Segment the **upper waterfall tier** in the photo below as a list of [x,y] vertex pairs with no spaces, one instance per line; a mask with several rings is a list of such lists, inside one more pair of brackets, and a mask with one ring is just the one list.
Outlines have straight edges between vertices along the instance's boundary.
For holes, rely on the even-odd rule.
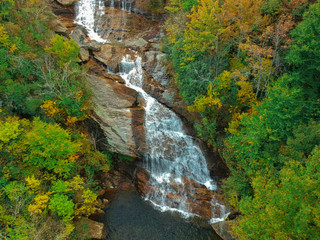
[[76,3],[76,16],[75,23],[84,26],[88,32],[88,35],[91,39],[101,43],[104,43],[108,41],[100,36],[103,34],[100,31],[101,22],[103,17],[105,13],[105,9],[104,0],[81,0]]

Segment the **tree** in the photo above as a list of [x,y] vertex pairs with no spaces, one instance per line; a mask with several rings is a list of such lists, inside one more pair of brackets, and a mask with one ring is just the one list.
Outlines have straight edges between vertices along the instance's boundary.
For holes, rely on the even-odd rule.
[[51,46],[46,47],[45,50],[53,55],[57,57],[58,61],[57,62],[58,66],[61,68],[65,67],[66,64],[70,64],[74,65],[75,63],[79,61],[79,55],[80,49],[77,43],[71,39],[69,40],[65,39],[63,36],[59,35],[54,35],[56,36],[51,39]]
[[72,157],[75,154],[79,151],[81,146],[77,143],[72,141],[70,133],[69,133],[60,127],[56,124],[51,124],[45,123],[37,119],[33,120],[33,126],[31,130],[26,134],[23,140],[23,151],[25,155],[24,159],[23,159],[26,164],[36,167],[44,168],[48,171],[52,171],[56,174],[63,178],[66,178],[70,176],[75,163]]
[[294,78],[296,80],[291,84],[299,85],[303,86],[304,92],[306,98],[317,99],[319,98],[320,84],[320,15],[320,1],[312,5],[309,10],[303,15],[304,19],[292,32],[294,42],[291,46],[287,56],[287,61],[291,64]]
[[277,239],[281,240],[292,239],[318,239],[320,235],[320,209],[319,203],[320,197],[319,189],[320,185],[320,175],[319,173],[320,167],[319,161],[320,157],[318,145],[307,159],[297,159],[287,158],[284,168],[280,172],[279,180],[275,179],[272,175],[264,175],[256,176],[252,182],[254,192],[253,197],[247,197],[241,200],[239,206],[243,215],[240,219],[238,227],[235,230],[240,239]]

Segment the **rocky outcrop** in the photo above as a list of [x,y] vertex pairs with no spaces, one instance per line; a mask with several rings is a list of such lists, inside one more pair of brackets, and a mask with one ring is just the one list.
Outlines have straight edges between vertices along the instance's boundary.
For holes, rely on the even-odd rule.
[[150,50],[145,52],[144,57],[143,66],[146,71],[160,84],[163,86],[168,86],[170,82],[169,79],[166,68],[164,67],[163,63],[165,56],[164,52],[154,50]]
[[77,26],[70,34],[73,40],[77,42],[80,48],[80,58],[82,62],[85,62],[89,60],[90,52],[90,51],[95,52],[99,51],[101,50],[101,46],[97,43],[93,41],[87,39],[87,36],[86,31],[83,27],[79,26]]
[[146,18],[153,19],[153,20],[158,19],[158,20],[162,18],[164,16],[163,15],[156,13],[155,13],[150,10],[149,4],[151,4],[147,1],[143,0],[126,0],[125,2],[121,0],[105,0],[105,5],[109,7],[112,7],[124,9],[130,12],[132,12]]
[[78,1],[79,0],[56,0],[57,2],[65,6],[69,6],[74,4],[74,3]]
[[92,92],[92,100],[93,112],[92,117],[99,123],[107,138],[107,144],[110,150],[116,152],[129,156],[135,157],[139,156],[139,150],[143,149],[144,137],[144,130],[143,126],[144,120],[144,110],[137,101],[137,92],[134,90],[111,80],[112,75],[109,76],[109,79],[105,77],[104,78],[92,75],[87,75],[88,85]]
[[96,239],[105,239],[107,235],[105,227],[106,226],[102,223],[88,219],[85,220],[85,221],[89,226],[90,234],[91,238]]
[[60,18],[56,17],[54,19],[50,21],[49,25],[51,30],[52,30],[56,33],[66,36],[67,36],[67,28],[61,20]]
[[125,48],[117,46],[113,46],[108,44],[106,44],[102,46],[100,51],[92,53],[94,54],[94,58],[96,59],[108,67],[111,71],[116,73],[119,72],[119,64],[124,56],[128,54],[132,55],[133,59],[134,57],[132,53],[132,52]]
[[236,239],[232,233],[232,226],[234,223],[234,221],[221,221],[223,222],[219,222],[211,224],[212,227],[219,236],[224,240],[234,240]]
[[87,62],[89,59],[89,51],[83,48],[80,48],[80,52],[79,55],[82,62]]
[[53,19],[49,25],[52,30],[59,34],[61,34],[65,36],[68,36],[73,29],[75,28],[74,19],[74,6],[70,5],[66,6],[60,4],[55,0],[49,0],[50,5],[54,14],[55,14],[56,18],[57,19]]

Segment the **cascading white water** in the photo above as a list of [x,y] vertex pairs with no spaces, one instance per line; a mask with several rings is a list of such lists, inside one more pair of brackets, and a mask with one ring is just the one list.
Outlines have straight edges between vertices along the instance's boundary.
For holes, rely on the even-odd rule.
[[[186,183],[185,178],[191,179],[211,190],[215,190],[217,186],[210,177],[205,158],[201,150],[192,137],[185,134],[182,122],[178,116],[149,95],[142,89],[143,80],[143,76],[141,64],[141,57],[135,56],[136,60],[134,62],[128,54],[122,60],[120,64],[120,74],[125,81],[127,86],[134,89],[142,95],[146,102],[145,113],[145,123],[147,152],[144,157],[144,167],[151,175],[151,184],[157,191],[150,192],[146,195],[146,199],[153,203],[159,209],[163,211],[171,210],[179,212],[186,216],[194,215],[189,212],[188,206],[186,203],[187,196],[192,194],[193,189],[190,183]],[[224,220],[225,214],[224,206],[221,204],[221,216],[213,216],[212,222]],[[173,193],[178,194],[180,198],[168,203],[168,193]],[[213,198],[212,203],[217,206],[217,204]]]
[[104,39],[103,39],[99,33],[97,32],[100,30],[101,22],[102,18],[105,13],[105,9],[104,0],[81,0],[76,3],[76,16],[75,23],[85,27],[88,32],[88,34],[91,39],[101,43],[104,43],[108,41]]
[[[150,178],[149,182],[156,191],[151,191],[144,197],[162,211],[170,210],[179,212],[186,216],[194,215],[190,211],[187,198],[193,195],[194,189],[189,180],[195,181],[210,190],[215,190],[217,186],[210,177],[205,158],[201,150],[192,137],[187,135],[184,131],[182,122],[178,116],[149,95],[142,89],[143,79],[143,75],[140,56],[135,56],[136,60],[132,60],[129,54],[123,58],[120,64],[120,74],[126,82],[127,86],[134,89],[142,95],[146,102],[145,113],[145,120],[146,142],[147,149],[144,158],[144,167],[150,174]],[[103,0],[80,0],[77,4],[77,12],[76,23],[85,26],[91,39],[101,42],[105,42],[98,33],[99,28],[99,24],[104,14],[104,5]],[[210,205],[220,208],[220,212],[219,216],[213,216],[211,222],[220,221],[225,217],[225,207],[213,198]],[[127,8],[126,0],[123,0],[122,5],[123,10]],[[170,193],[180,197],[173,199],[168,197]],[[112,1],[111,8],[114,7],[114,1]]]

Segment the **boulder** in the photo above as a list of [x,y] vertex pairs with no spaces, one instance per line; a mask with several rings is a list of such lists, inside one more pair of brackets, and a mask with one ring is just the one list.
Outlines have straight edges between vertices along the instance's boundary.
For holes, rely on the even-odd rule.
[[73,40],[77,42],[80,48],[82,48],[86,50],[91,50],[95,52],[96,51],[100,51],[101,47],[99,44],[93,41],[88,41],[87,38],[87,32],[85,28],[81,26],[77,26],[70,34]]
[[144,55],[143,67],[155,80],[163,86],[168,86],[170,82],[169,79],[166,69],[163,65],[162,62],[164,59],[165,55],[163,52],[157,51],[146,51]]
[[68,6],[73,4],[79,0],[56,0],[57,2],[65,6]]
[[136,157],[138,156],[144,142],[144,129],[143,125],[144,121],[144,111],[142,107],[138,106],[137,99],[137,93],[136,91],[109,79],[92,75],[88,75],[87,78],[89,87],[92,93],[92,103],[93,109],[92,118],[98,123],[105,134],[108,147],[111,151],[120,153],[129,156]]
[[[105,217],[105,213],[101,208],[102,208],[104,207],[102,206],[104,205],[100,204],[99,203],[99,208],[96,208],[95,212],[91,214],[89,218],[92,220],[96,221],[100,222],[98,221],[103,221],[104,217]],[[100,208],[100,205],[102,207]]]
[[148,43],[145,39],[141,38],[136,38],[132,39],[129,39],[124,42],[124,44],[126,48],[130,48],[136,50],[141,49],[146,47]]
[[84,62],[88,61],[89,59],[89,51],[83,48],[80,48],[80,55],[79,53],[81,61]]
[[233,240],[237,239],[233,236],[232,231],[232,224],[234,224],[234,221],[223,221],[221,222],[212,223],[211,225],[212,227],[219,236],[224,240]]
[[90,234],[92,238],[97,239],[105,239],[107,235],[106,232],[105,225],[102,223],[88,219],[86,221],[89,226]]
[[51,29],[52,30],[56,33],[61,34],[65,36],[67,36],[67,27],[64,26],[64,25],[58,17],[54,18],[54,19],[50,21],[49,25]]
[[114,46],[107,44],[106,44],[102,46],[100,51],[98,52],[94,52],[94,58],[106,65],[110,70],[116,73],[117,72],[119,72],[119,64],[125,55],[130,54],[132,55],[132,52],[131,52],[127,49],[117,46]]

